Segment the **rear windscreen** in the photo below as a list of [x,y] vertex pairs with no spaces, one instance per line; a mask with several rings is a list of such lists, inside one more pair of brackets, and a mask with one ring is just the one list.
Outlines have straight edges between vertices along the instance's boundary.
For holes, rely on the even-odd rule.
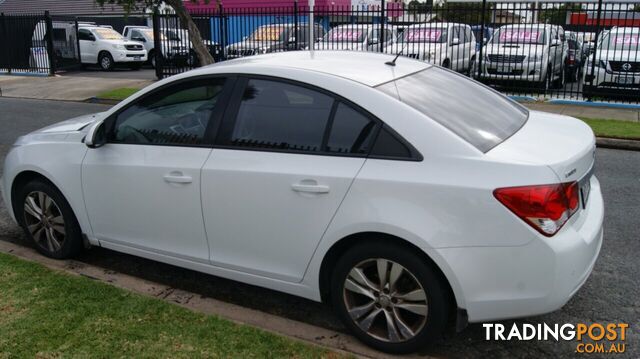
[[380,90],[421,112],[444,126],[470,143],[481,151],[486,152],[517,132],[524,124],[528,117],[528,111],[517,103],[487,87],[456,73],[435,67],[424,70],[375,87]]

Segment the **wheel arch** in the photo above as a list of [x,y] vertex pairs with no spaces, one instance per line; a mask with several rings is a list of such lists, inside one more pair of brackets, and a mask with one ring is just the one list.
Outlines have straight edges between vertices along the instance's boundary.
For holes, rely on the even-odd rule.
[[423,258],[427,264],[433,268],[446,288],[452,300],[451,309],[452,318],[455,317],[455,311],[459,309],[461,301],[459,290],[454,290],[454,287],[458,287],[452,274],[446,275],[447,270],[443,270],[442,265],[438,265],[434,259],[435,255],[429,255],[426,251],[407,240],[391,234],[372,231],[374,232],[362,232],[354,233],[342,238],[334,243],[325,254],[321,262],[318,279],[319,290],[321,299],[323,303],[329,303],[331,285],[330,281],[332,270],[342,254],[351,247],[371,239],[372,237],[392,244],[401,246],[414,253],[416,253]]
[[19,215],[17,199],[18,191],[25,185],[30,182],[34,180],[41,180],[49,184],[54,187],[64,195],[59,186],[54,183],[46,176],[41,173],[34,170],[23,170],[16,175],[11,183],[10,195],[11,207],[15,218],[18,223],[21,223],[21,216]]

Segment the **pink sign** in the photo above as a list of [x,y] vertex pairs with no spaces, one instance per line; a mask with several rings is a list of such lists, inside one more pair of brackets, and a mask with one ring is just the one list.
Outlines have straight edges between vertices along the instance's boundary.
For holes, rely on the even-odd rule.
[[640,34],[628,34],[630,35],[616,36],[615,39],[615,44],[628,45],[638,45],[640,42]]
[[406,38],[408,42],[435,42],[439,41],[442,34],[442,30],[438,29],[408,29],[407,32]]
[[360,41],[361,36],[363,31],[344,29],[336,29],[331,31],[330,40],[335,41],[349,41],[353,42]]
[[537,42],[541,36],[541,32],[537,31],[523,30],[504,30],[500,32],[499,42],[516,43],[528,43]]

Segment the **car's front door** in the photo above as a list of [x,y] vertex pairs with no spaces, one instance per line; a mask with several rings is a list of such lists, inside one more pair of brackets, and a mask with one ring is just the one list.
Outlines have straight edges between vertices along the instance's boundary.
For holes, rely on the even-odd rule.
[[211,250],[212,265],[292,282],[301,280],[314,250],[365,160],[371,140],[378,126],[376,121],[322,91],[297,84],[273,79],[255,78],[239,80],[215,148],[203,168],[202,177],[203,212]]
[[81,61],[83,63],[88,63],[93,64],[97,63],[97,48],[96,39],[94,35],[87,29],[79,29],[78,32],[79,42]]
[[205,263],[209,263],[209,248],[204,228],[201,205],[200,191],[201,169],[211,152],[212,133],[219,123],[226,102],[223,98],[231,80],[220,78],[201,78],[182,81],[151,93],[109,118],[105,124],[108,143],[101,147],[88,150],[82,166],[82,183],[86,206],[93,234],[97,239],[113,246],[123,246]]

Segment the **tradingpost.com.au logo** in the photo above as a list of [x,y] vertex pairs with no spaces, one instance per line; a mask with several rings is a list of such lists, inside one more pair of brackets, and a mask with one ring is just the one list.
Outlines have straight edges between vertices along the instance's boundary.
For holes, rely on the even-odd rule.
[[510,327],[497,323],[482,323],[485,330],[485,340],[495,340],[506,341],[517,340],[524,341],[535,340],[576,341],[575,353],[624,353],[626,349],[626,331],[629,326],[627,323],[596,323],[588,324],[582,323],[572,324],[570,323],[549,325],[545,323],[534,324],[522,323],[515,323]]

